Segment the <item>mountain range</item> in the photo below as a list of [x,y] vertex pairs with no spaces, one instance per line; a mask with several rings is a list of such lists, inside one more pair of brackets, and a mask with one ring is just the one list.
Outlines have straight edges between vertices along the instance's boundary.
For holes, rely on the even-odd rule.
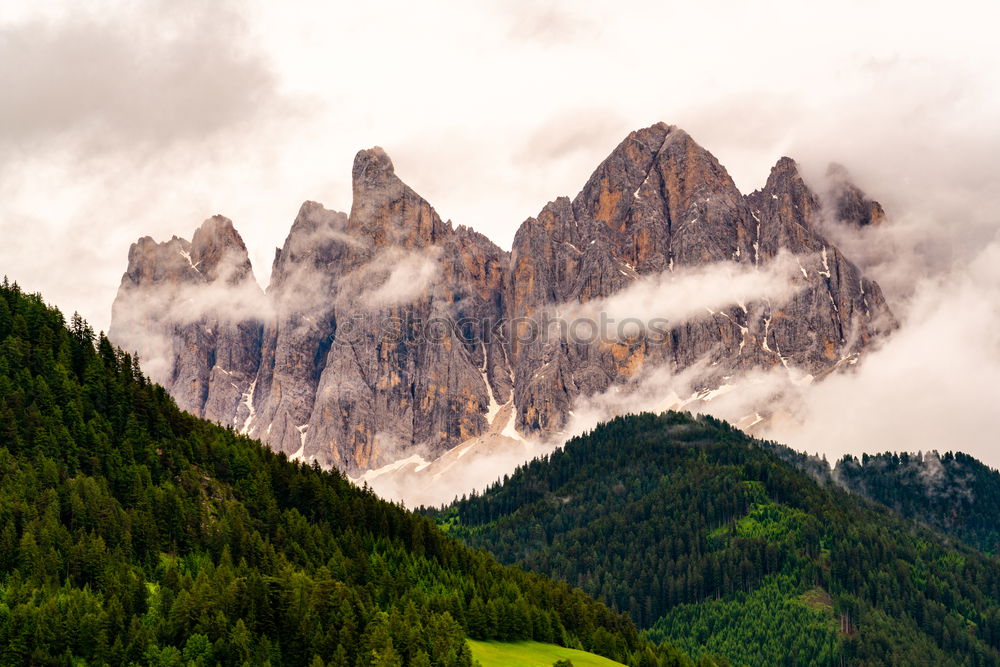
[[[711,399],[735,378],[754,371],[784,371],[796,383],[809,383],[848,368],[897,326],[879,287],[823,236],[826,224],[879,225],[886,214],[851,182],[844,167],[832,166],[823,187],[810,187],[791,158],[778,160],[762,189],[743,196],[719,161],[679,128],[661,123],[630,133],[602,162],[575,198],[557,197],[519,227],[509,253],[469,228],[442,221],[431,205],[400,180],[388,155],[380,147],[358,152],[353,168],[353,201],[349,214],[305,202],[275,257],[267,290],[258,287],[244,243],[230,220],[215,215],[190,238],[157,242],[146,236],[132,246],[113,311],[110,339],[139,355],[152,378],[165,386],[182,409],[256,437],[283,453],[377,481],[378,474],[441,476],[485,453],[504,451],[526,459],[533,443],[559,443],[573,427],[574,408],[582,401],[629,388],[658,371],[685,378],[685,395],[663,395],[663,409]],[[773,406],[763,400],[747,410],[739,425],[750,428],[771,416]]]

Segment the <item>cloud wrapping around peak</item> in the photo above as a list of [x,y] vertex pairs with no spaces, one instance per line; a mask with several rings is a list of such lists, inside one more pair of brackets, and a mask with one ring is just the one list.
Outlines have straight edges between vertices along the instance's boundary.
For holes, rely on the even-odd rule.
[[819,453],[834,459],[846,453],[856,455],[886,451],[964,451],[995,467],[1000,465],[1000,453],[996,448],[996,389],[1000,384],[1000,237],[982,249],[969,264],[942,276],[917,279],[905,301],[897,303],[902,315],[900,328],[874,350],[861,357],[858,363],[817,382],[808,382],[792,369],[756,370],[730,378],[717,392],[697,392],[695,382],[705,363],[697,364],[678,374],[663,368],[651,368],[630,383],[578,401],[566,430],[569,435],[580,433],[615,415],[648,410],[682,409],[711,414],[744,427],[755,423],[758,411],[771,413],[753,432],[809,453]]
[[[367,286],[353,302],[371,310],[376,310],[411,303],[427,293],[438,277],[440,272],[438,262],[441,252],[436,246],[420,250],[406,251],[396,248],[386,248],[365,265],[352,273],[351,284],[357,286]],[[342,292],[341,299],[345,298]]]
[[882,347],[861,360],[854,372],[830,377],[802,394],[802,408],[798,418],[775,424],[767,435],[800,448],[832,454],[895,451],[961,450],[998,467],[1000,455],[996,448],[996,389],[1000,384],[1000,239],[987,245],[964,269],[957,269],[948,276],[921,279],[914,287],[899,331]]
[[673,326],[734,306],[765,300],[771,301],[776,307],[790,298],[803,287],[800,264],[803,259],[784,251],[761,267],[728,261],[693,267],[684,266],[657,274],[638,277],[631,284],[609,297],[580,302],[563,304],[556,309],[557,317],[567,322],[582,321],[607,324],[613,330],[600,332],[605,338],[611,333],[628,333],[620,327],[626,320],[645,330],[668,323]]

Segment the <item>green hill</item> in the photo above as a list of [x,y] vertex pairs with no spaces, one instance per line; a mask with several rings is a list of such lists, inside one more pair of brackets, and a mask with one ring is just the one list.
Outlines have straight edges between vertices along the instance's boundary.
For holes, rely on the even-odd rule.
[[541,641],[591,650],[633,664],[689,664],[671,649],[653,650],[630,620],[566,585],[509,567],[442,534],[431,522],[355,487],[338,474],[295,463],[234,432],[181,413],[163,389],[147,382],[137,363],[75,317],[67,327],[61,313],[4,281],[0,294],[0,664],[305,665],[470,665],[472,656],[465,638],[470,632],[483,639]]
[[821,482],[778,457],[772,448],[715,419],[670,413],[614,419],[545,458],[529,463],[486,492],[432,513],[468,544],[489,549],[498,559],[567,581],[630,615],[656,639],[667,639],[696,655],[710,650],[744,665],[913,664],[1000,664],[1000,562],[830,484]]

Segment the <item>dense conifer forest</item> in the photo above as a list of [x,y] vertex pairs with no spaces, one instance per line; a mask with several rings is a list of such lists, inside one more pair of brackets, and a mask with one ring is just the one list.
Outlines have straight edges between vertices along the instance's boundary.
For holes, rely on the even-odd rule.
[[616,418],[541,460],[532,461],[486,491],[441,510],[427,511],[452,533],[474,546],[487,548],[501,560],[567,581],[633,617],[653,638],[669,640],[695,655],[711,651],[741,665],[920,664],[992,665],[1000,663],[1000,561],[809,474],[779,458],[772,443],[762,443],[713,418],[671,413]]
[[588,650],[634,665],[690,664],[672,648],[651,646],[630,620],[567,585],[507,566],[442,534],[433,523],[354,486],[337,473],[295,463],[242,436],[179,411],[164,390],[145,379],[136,360],[118,350],[77,316],[68,325],[60,312],[5,280],[0,292],[0,664],[307,665],[470,665],[467,637],[539,640]]

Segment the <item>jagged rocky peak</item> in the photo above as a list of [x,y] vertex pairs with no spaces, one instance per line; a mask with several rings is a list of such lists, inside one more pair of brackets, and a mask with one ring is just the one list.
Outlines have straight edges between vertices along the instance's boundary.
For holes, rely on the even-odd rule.
[[659,123],[650,127],[630,133],[598,167],[573,202],[574,213],[578,218],[599,221],[617,231],[621,231],[619,224],[632,204],[630,195],[637,191],[648,176],[656,155],[662,147],[667,136],[673,132],[681,132],[674,127]]
[[784,199],[793,206],[800,206],[804,204],[815,207],[820,205],[815,193],[806,183],[801,173],[798,163],[790,157],[782,156],[771,169],[763,190],[772,195],[777,195],[779,199]]
[[312,234],[318,231],[322,232],[326,230],[345,230],[348,220],[348,214],[346,213],[326,208],[322,203],[308,200],[302,203],[290,230],[289,238]]
[[362,235],[376,246],[389,244],[407,247],[422,247],[438,243],[452,231],[451,225],[443,222],[428,202],[421,197],[396,176],[392,162],[387,153],[379,146],[359,152],[355,158],[352,174],[353,203],[348,222],[352,230]]
[[231,284],[242,282],[253,277],[252,268],[246,246],[241,236],[235,229],[231,220],[221,215],[215,215],[204,222],[195,232],[192,238],[190,254],[193,265],[210,281],[222,279]]
[[853,181],[848,171],[844,166],[837,163],[830,163],[825,176],[829,180],[830,196],[833,202],[836,218],[840,222],[862,227],[872,225],[880,225],[885,219],[885,212],[880,203],[868,197]]
[[[855,226],[877,225],[884,221],[885,213],[882,205],[869,197],[855,184],[846,168],[836,163],[831,163],[819,188],[815,189],[805,182],[798,164],[790,158],[783,156],[772,169],[764,188],[750,196],[754,204],[762,208],[771,208],[781,213],[786,220],[806,221],[806,227],[816,222],[819,215],[824,214],[827,218]],[[778,204],[770,204],[763,199],[765,192],[773,200],[778,200]]]
[[382,147],[375,146],[369,149],[359,150],[355,157],[352,172],[352,176],[355,187],[376,187],[387,180],[399,181],[395,176],[394,166],[390,157]]
[[151,236],[144,236],[131,245],[128,258],[128,266],[123,279],[123,285],[129,284],[134,285],[146,283],[193,281],[201,278],[190,259],[190,242],[176,236],[165,242],[156,242]]
[[776,214],[780,215],[786,220],[800,222],[810,220],[816,215],[821,207],[820,199],[803,178],[798,164],[791,157],[781,157],[772,168],[763,188],[751,194],[749,198],[770,209]]
[[[262,335],[260,369],[246,398],[248,412],[243,429],[287,454],[356,472],[380,465],[415,450],[432,456],[486,430],[491,401],[508,401],[510,384],[500,339],[491,336],[490,323],[501,319],[508,255],[481,234],[443,222],[431,206],[396,175],[390,157],[379,147],[358,152],[352,173],[354,198],[349,216],[311,201],[302,204],[283,247],[276,251],[269,293],[275,314]],[[427,331],[429,321],[465,321],[462,329]]]
[[624,258],[640,272],[665,270],[672,262],[682,264],[724,260],[750,247],[746,232],[742,225],[744,203],[742,197],[725,168],[686,132],[674,126],[659,123],[648,128],[631,133],[598,168],[573,201],[574,215],[578,221],[599,221],[598,235],[606,236],[616,254]]
[[[330,274],[335,268],[344,251],[344,246],[358,242],[351,240],[347,232],[348,215],[344,213],[324,208],[322,204],[312,201],[306,201],[301,206],[282,247],[275,250],[269,293],[285,289],[318,292],[324,292],[324,285],[316,284],[315,276]],[[303,279],[307,284],[298,284]]]
[[517,232],[511,252],[514,318],[534,313],[538,301],[586,299],[611,293],[629,284],[636,274],[666,271],[673,266],[746,257],[752,242],[745,223],[747,206],[725,168],[682,129],[659,122],[650,127],[630,133],[597,168],[575,198],[560,197],[546,205],[537,217],[528,219]]
[[150,284],[164,282],[210,282],[221,278],[230,283],[237,283],[252,277],[252,270],[246,246],[230,220],[219,214],[208,219],[195,231],[191,241],[175,236],[164,242],[157,242],[149,236],[143,237],[131,246],[129,254],[129,266],[123,279],[135,285]]
[[373,147],[360,150],[354,157],[354,166],[351,172],[355,184],[359,185],[376,183],[388,178],[396,178],[396,169],[392,163],[392,159],[382,146],[371,146]]
[[757,261],[771,259],[783,249],[799,254],[819,253],[827,243],[814,233],[813,226],[822,208],[821,200],[805,181],[796,162],[788,157],[782,157],[771,170],[764,187],[745,197],[756,225],[754,234],[757,244],[754,251]]

